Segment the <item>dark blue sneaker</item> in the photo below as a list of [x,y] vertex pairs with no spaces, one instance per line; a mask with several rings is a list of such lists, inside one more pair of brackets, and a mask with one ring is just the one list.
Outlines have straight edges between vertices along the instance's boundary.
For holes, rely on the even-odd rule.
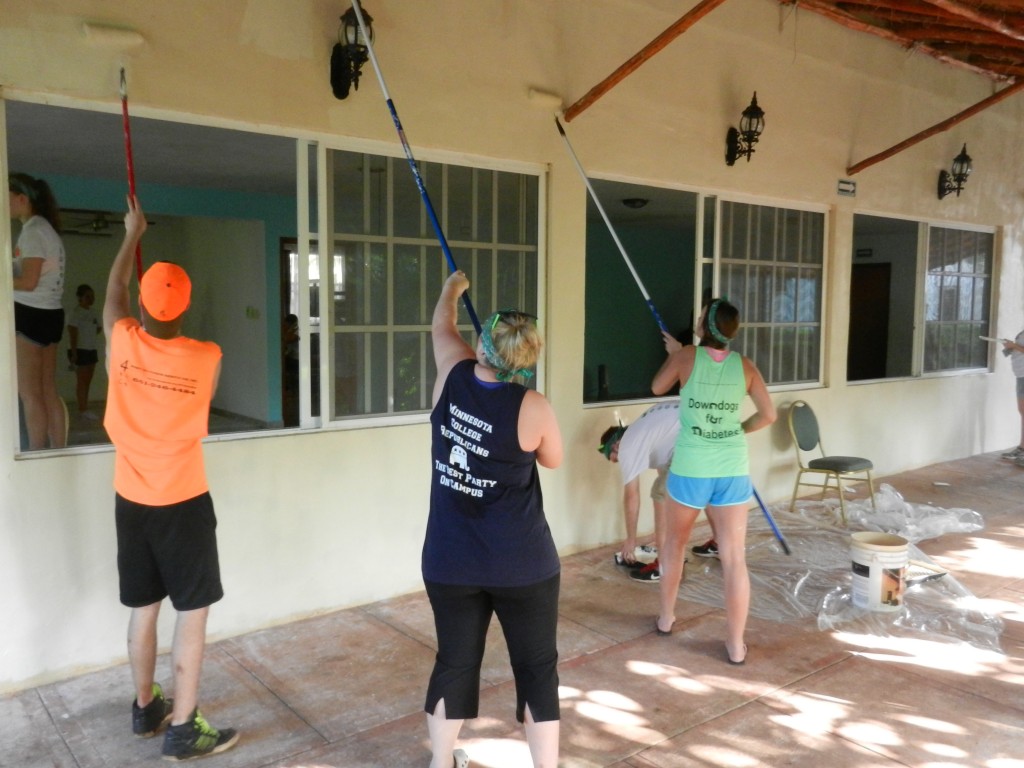
[[154,683],[152,687],[153,699],[146,707],[139,707],[136,699],[132,704],[132,726],[133,732],[137,737],[146,738],[154,736],[161,726],[170,720],[173,708],[173,699],[165,699],[160,684]]
[[197,709],[194,709],[189,720],[182,724],[169,726],[166,732],[162,752],[163,759],[171,761],[183,761],[220,753],[232,748],[239,741],[239,734],[233,729],[218,730],[208,724]]

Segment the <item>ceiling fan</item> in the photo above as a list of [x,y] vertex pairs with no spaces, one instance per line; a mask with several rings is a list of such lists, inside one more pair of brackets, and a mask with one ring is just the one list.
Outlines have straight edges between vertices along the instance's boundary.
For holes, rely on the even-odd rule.
[[81,209],[61,209],[61,234],[66,235],[82,235],[110,237],[113,233],[111,230],[113,226],[123,227],[123,222],[119,221],[112,213],[104,211]]
[[[107,211],[84,209],[61,209],[61,234],[68,235],[100,236],[109,237],[118,232],[122,231],[124,226],[122,214],[118,214]],[[152,225],[154,222],[148,220],[147,224]]]

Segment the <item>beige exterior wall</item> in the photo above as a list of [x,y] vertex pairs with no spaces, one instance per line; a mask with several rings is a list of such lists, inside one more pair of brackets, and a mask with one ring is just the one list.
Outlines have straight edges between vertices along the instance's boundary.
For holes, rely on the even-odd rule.
[[[1020,125],[1024,124],[1024,101],[1017,97],[859,174],[856,199],[835,195],[846,166],[891,146],[990,95],[994,86],[984,79],[766,0],[732,0],[716,10],[568,125],[575,147],[591,176],[746,196],[756,201],[829,206],[824,386],[774,393],[780,409],[796,397],[808,400],[822,417],[830,450],[874,458],[879,475],[1009,446],[1020,434],[1009,367],[1000,356],[992,372],[846,386],[845,367],[853,212],[998,227],[999,268],[995,302],[999,335],[1013,335],[1021,327],[1024,290]],[[416,156],[429,160],[473,156],[548,166],[545,390],[558,413],[568,450],[562,469],[542,472],[548,515],[557,544],[566,553],[607,543],[622,536],[618,477],[593,449],[617,406],[583,407],[585,190],[547,114],[526,99],[530,85],[575,100],[682,15],[676,0],[372,0],[378,56]],[[345,146],[350,139],[398,143],[371,68],[347,101],[333,99],[326,72],[343,5],[323,0],[186,0],[122,3],[76,0],[29,3],[0,0],[0,81],[4,96],[118,111],[117,67],[128,66],[134,114],[269,131]],[[419,589],[419,553],[427,506],[429,433],[426,423],[406,426],[212,440],[205,451],[218,517],[226,598],[211,611],[210,634],[215,638]],[[10,274],[0,275],[0,371],[0,585],[0,691],[11,690],[123,660],[127,610],[117,603],[110,450],[14,460],[15,401]],[[795,465],[785,423],[750,438],[754,482],[767,502],[789,498]],[[755,89],[768,123],[754,160],[729,169],[723,161],[725,129],[737,119]],[[934,179],[967,140],[976,166],[965,195],[938,202]],[[146,44],[127,53],[86,44],[80,30],[86,19],[135,28]],[[647,403],[618,406],[622,418],[633,420]],[[0,222],[0,246],[10,254],[9,224]],[[168,642],[173,610],[161,618],[162,643]]]

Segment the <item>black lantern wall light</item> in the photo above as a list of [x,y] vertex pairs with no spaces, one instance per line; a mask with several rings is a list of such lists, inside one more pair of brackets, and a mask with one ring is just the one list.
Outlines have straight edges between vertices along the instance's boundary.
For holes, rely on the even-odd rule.
[[939,200],[954,192],[959,197],[968,177],[972,171],[972,158],[966,153],[966,142],[961,151],[953,160],[950,172],[944,170],[940,171],[938,179],[938,196]]
[[[331,59],[330,80],[333,92],[336,98],[345,99],[349,94],[351,86],[357,90],[362,67],[368,59],[368,49],[357,19],[354,9],[350,7],[340,18],[341,23],[338,35],[339,41],[333,48]],[[370,44],[374,42],[373,18],[363,9],[363,15],[367,28]]]
[[758,105],[755,91],[750,105],[742,112],[738,130],[731,126],[727,132],[726,145],[726,162],[730,167],[741,157],[746,157],[748,163],[754,151],[754,146],[757,142],[764,128],[764,112]]

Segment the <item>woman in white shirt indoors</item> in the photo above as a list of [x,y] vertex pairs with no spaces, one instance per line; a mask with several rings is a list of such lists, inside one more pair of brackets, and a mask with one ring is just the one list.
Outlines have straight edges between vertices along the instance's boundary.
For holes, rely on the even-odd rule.
[[9,202],[11,218],[19,220],[22,226],[14,252],[13,276],[18,390],[24,414],[29,450],[65,447],[67,435],[66,407],[56,391],[57,352],[64,326],[63,294],[65,263],[65,250],[59,234],[59,208],[47,182],[22,173],[9,174]]

